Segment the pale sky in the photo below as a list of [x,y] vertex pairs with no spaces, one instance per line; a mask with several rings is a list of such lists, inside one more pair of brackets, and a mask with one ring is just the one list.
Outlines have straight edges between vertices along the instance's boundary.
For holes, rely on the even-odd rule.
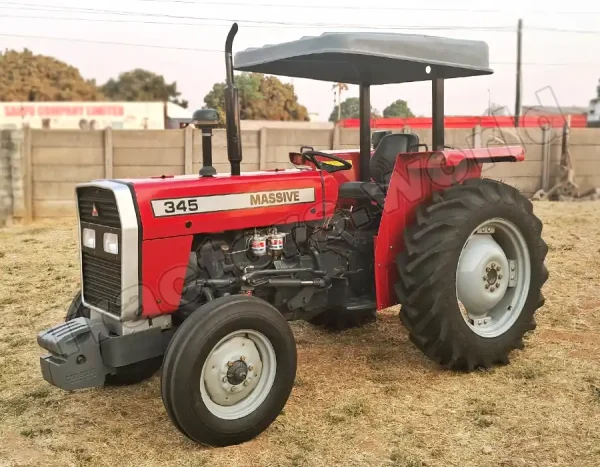
[[[227,0],[223,1],[187,0],[108,0],[102,1],[0,0],[0,49],[29,49],[33,52],[52,56],[78,67],[84,77],[96,79],[100,83],[132,68],[143,68],[164,75],[168,81],[175,81],[192,109],[203,106],[203,98],[215,82],[224,80],[224,60],[222,51],[227,32],[233,20],[240,22],[240,30],[234,43],[234,51],[291,40],[328,31],[376,30],[403,33],[416,33],[411,28],[439,28],[430,30],[418,30],[420,34],[482,40],[489,44],[491,68],[496,72],[490,76],[448,80],[446,86],[446,115],[482,115],[489,101],[514,109],[516,45],[516,25],[519,18],[524,20],[523,53],[523,105],[587,105],[594,96],[600,73],[600,3],[584,0],[559,1],[506,0],[502,2],[421,0],[417,2],[316,0],[299,1],[293,0]],[[396,98],[406,99],[416,115],[431,115],[430,83],[412,83],[372,87],[372,105],[380,111]],[[330,83],[300,79],[293,79],[300,103],[307,106],[313,120],[326,120],[333,107],[333,94]],[[353,86],[344,97],[358,96],[358,88]],[[95,42],[115,42],[131,45],[101,44]],[[143,44],[161,47],[138,47],[130,44]]]

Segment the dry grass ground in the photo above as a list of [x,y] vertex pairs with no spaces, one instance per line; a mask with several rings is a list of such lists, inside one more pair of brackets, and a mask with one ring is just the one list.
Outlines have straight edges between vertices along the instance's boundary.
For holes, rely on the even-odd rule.
[[549,245],[548,265],[551,277],[544,289],[548,301],[538,315],[538,330],[527,339],[525,352],[514,352],[510,366],[465,375],[448,372],[425,359],[411,344],[393,309],[383,314],[377,324],[332,336],[301,322],[293,325],[299,348],[299,373],[290,401],[275,423],[257,439],[242,446],[219,449],[200,448],[183,437],[170,423],[160,401],[159,376],[135,387],[88,390],[69,394],[46,384],[39,372],[36,332],[62,320],[67,306],[78,287],[78,264],[73,221],[0,230],[0,466],[50,465],[55,466],[332,466],[337,465],[416,466],[600,466],[600,247],[600,203],[546,204],[534,207],[545,223],[544,236]]

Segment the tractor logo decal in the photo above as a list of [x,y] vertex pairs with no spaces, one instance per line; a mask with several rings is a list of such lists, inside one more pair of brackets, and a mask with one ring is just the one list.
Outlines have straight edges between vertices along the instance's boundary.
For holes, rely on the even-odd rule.
[[155,217],[160,217],[206,213],[211,212],[227,211],[265,207],[311,203],[315,201],[315,188],[304,188],[256,192],[181,198],[152,200],[151,205]]
[[98,217],[98,211],[96,207],[95,202],[92,206],[92,210],[91,215],[94,217]]
[[253,194],[250,195],[250,202],[251,206],[262,205],[288,204],[292,202],[300,202],[300,194],[298,190],[294,191],[272,192],[268,194],[265,193]]

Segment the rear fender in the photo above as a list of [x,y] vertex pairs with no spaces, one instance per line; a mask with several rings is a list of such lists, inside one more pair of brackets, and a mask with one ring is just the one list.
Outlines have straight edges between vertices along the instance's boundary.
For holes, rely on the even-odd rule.
[[404,250],[403,234],[406,226],[415,221],[417,207],[428,203],[434,192],[443,190],[471,178],[480,178],[483,163],[498,162],[514,162],[524,160],[524,151],[521,146],[474,149],[447,149],[442,151],[402,154],[396,160],[386,197],[378,233],[375,239],[375,274],[377,309],[383,309],[398,303],[394,289],[394,285],[398,279],[396,260],[397,255]]

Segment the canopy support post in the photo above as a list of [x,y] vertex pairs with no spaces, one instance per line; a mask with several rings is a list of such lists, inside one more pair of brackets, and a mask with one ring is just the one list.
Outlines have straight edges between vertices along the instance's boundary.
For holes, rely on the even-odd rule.
[[363,181],[370,181],[370,176],[369,166],[371,155],[371,140],[370,121],[371,115],[370,92],[370,85],[366,84],[361,84],[359,87],[359,109],[360,127],[359,131],[360,139],[360,179]]
[[445,142],[444,133],[444,79],[435,77],[432,81],[432,149],[435,151],[444,149]]

